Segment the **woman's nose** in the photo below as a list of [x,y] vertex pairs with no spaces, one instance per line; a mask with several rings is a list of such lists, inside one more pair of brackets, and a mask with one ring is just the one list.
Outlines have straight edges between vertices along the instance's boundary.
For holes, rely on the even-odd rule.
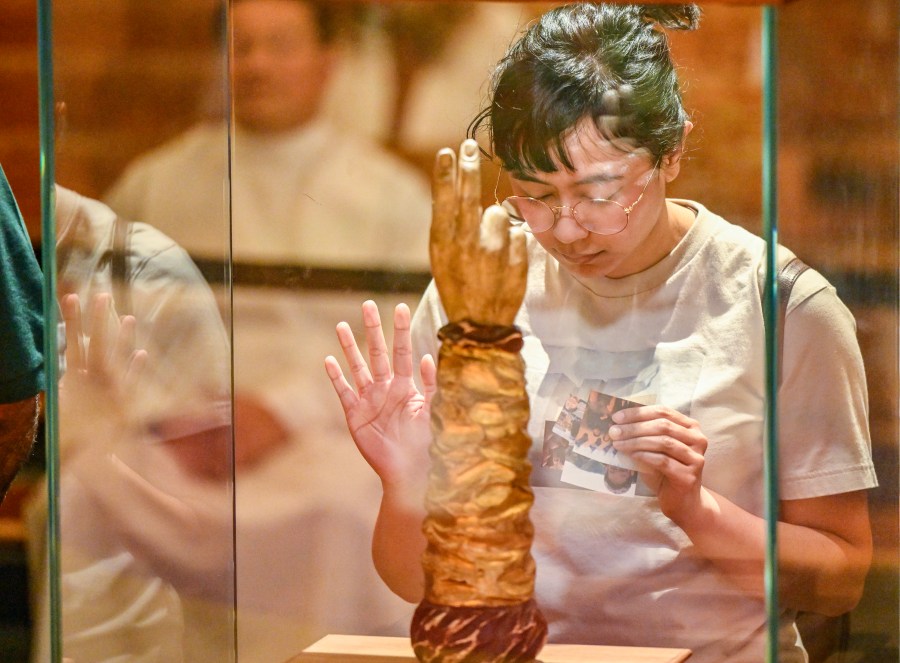
[[557,219],[553,229],[554,236],[561,242],[566,243],[570,243],[582,239],[588,235],[588,231],[577,222],[573,209],[567,206],[561,206],[557,211]]

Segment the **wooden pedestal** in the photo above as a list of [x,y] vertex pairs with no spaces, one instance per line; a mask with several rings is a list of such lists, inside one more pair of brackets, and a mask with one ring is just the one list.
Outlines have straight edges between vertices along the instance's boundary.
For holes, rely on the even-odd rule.
[[[340,635],[328,635],[284,663],[394,663],[409,663],[416,661],[408,638]],[[690,650],[659,648],[547,644],[539,656],[540,663],[679,663],[689,659]]]

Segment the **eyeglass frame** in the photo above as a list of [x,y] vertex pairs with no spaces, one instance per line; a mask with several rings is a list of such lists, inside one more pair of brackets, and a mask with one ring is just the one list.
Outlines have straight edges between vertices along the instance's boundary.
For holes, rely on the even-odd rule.
[[[496,204],[502,207],[505,202],[512,198],[531,200],[545,206],[553,216],[553,223],[545,229],[536,231],[532,229],[527,220],[515,221],[510,217],[509,221],[511,225],[521,227],[529,232],[545,232],[555,227],[561,217],[562,209],[569,209],[575,222],[587,232],[602,236],[611,236],[621,233],[627,228],[630,221],[630,215],[634,208],[641,200],[660,165],[661,159],[657,159],[645,184],[637,199],[627,207],[616,201],[603,198],[599,198],[582,200],[571,206],[566,205],[552,206],[538,199],[528,196],[508,196],[501,202],[498,195],[500,179],[504,170],[501,163],[495,188],[494,195]],[[617,205],[625,212],[626,224],[620,229],[611,233],[599,233],[584,226],[578,219],[576,208],[584,202],[605,202]]]

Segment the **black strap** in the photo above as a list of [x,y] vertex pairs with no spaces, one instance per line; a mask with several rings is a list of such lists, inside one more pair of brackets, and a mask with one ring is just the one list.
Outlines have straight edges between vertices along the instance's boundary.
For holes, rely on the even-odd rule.
[[132,315],[132,310],[130,287],[130,277],[128,265],[128,256],[130,249],[131,224],[116,215],[113,227],[113,243],[110,257],[111,279],[116,310],[119,315]]
[[808,265],[798,258],[794,257],[780,269],[776,277],[779,307],[779,314],[777,326],[778,372],[778,385],[781,386],[784,361],[784,330],[788,305],[793,287],[802,273],[809,269]]

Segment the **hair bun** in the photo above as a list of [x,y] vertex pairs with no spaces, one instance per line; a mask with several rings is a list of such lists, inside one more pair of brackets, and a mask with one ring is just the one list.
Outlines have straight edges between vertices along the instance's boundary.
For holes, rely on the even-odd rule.
[[638,6],[638,12],[645,21],[658,24],[662,28],[677,30],[693,30],[699,27],[701,11],[698,5],[694,4],[670,5],[661,5],[651,4]]

